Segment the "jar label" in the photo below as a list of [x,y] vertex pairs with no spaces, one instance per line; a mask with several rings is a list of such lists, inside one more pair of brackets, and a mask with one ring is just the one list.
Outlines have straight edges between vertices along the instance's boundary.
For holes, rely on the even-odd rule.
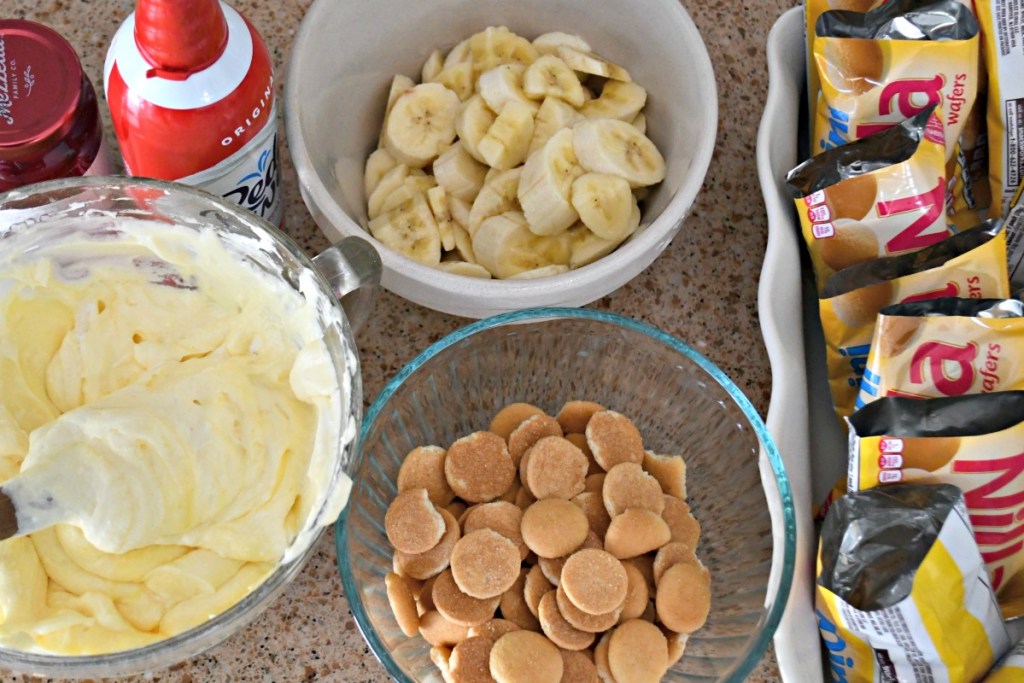
[[176,181],[197,187],[233,202],[280,227],[283,210],[281,195],[275,102],[263,127],[245,146],[214,166]]

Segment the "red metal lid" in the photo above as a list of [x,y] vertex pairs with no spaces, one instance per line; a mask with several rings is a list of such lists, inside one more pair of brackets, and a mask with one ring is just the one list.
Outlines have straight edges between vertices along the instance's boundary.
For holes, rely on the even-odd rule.
[[26,161],[42,155],[59,143],[69,132],[74,125],[82,93],[83,73],[80,62],[72,46],[55,31],[39,24],[23,20],[0,20],[0,161]]

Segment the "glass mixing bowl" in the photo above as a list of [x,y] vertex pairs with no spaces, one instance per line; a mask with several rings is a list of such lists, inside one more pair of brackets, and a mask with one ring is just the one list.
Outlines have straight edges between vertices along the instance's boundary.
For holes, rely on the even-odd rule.
[[[232,254],[316,300],[318,322],[334,368],[339,389],[339,439],[328,485],[287,556],[261,585],[232,607],[191,630],[148,646],[109,654],[84,656],[60,656],[0,648],[0,668],[50,677],[104,677],[162,669],[209,649],[249,623],[272,601],[299,572],[312,552],[319,533],[336,519],[339,499],[331,494],[345,486],[353,472],[355,443],[361,418],[362,398],[359,364],[351,327],[366,317],[380,273],[380,261],[370,244],[357,238],[341,241],[311,260],[293,240],[267,222],[225,200],[184,185],[137,178],[103,177],[63,179],[24,187],[0,195],[0,252],[12,250],[30,260],[33,251],[74,236],[95,241],[108,240],[115,230],[130,230],[135,221],[163,222],[200,230],[212,227]],[[302,280],[314,282],[311,288],[299,289]],[[337,301],[344,295],[345,314]]]
[[418,356],[387,385],[364,418],[349,506],[338,522],[335,539],[342,584],[359,628],[388,673],[398,681],[442,681],[423,638],[405,638],[391,613],[383,579],[392,568],[392,553],[383,528],[385,509],[396,494],[395,480],[403,457],[416,446],[431,444],[446,447],[459,437],[487,427],[492,416],[506,404],[523,400],[554,414],[567,399],[594,400],[635,420],[647,448],[659,453],[681,453],[686,457],[689,502],[703,529],[697,554],[711,572],[713,597],[708,623],[689,638],[685,654],[665,678],[681,682],[742,681],[759,661],[775,631],[787,599],[794,569],[795,523],[789,485],[780,457],[757,411],[722,371],[687,345],[653,327],[616,315],[586,309],[533,309],[501,315],[469,325],[434,344]]

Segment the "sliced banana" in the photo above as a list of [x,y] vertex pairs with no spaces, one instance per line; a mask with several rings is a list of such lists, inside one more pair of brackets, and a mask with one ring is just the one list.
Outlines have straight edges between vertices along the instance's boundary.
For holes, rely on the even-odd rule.
[[488,165],[501,170],[508,170],[521,164],[526,158],[534,131],[534,108],[516,101],[510,101],[504,107],[486,134],[477,145],[478,151]]
[[553,135],[564,128],[570,128],[585,118],[574,108],[558,97],[546,97],[540,107],[534,120],[534,135],[528,151],[528,157],[538,150],[542,148]]
[[481,223],[488,218],[519,208],[517,201],[517,191],[520,185],[523,168],[514,168],[507,171],[501,172],[485,184],[476,198],[471,209],[468,222],[465,227],[470,235],[474,236]]
[[380,135],[378,144],[383,145],[384,132],[386,128],[387,122],[394,105],[398,98],[405,92],[416,86],[415,82],[410,78],[401,74],[397,74],[393,78],[389,89],[387,103]]
[[475,264],[477,261],[472,244],[472,239],[468,231],[458,223],[454,223],[454,229],[455,243],[456,245],[454,253],[462,258],[466,262]]
[[383,214],[392,210],[411,199],[417,194],[424,195],[432,188],[436,186],[434,179],[430,176],[414,176],[410,173],[402,185],[387,196],[381,205],[379,213]]
[[639,114],[646,102],[647,94],[645,89],[633,82],[628,82],[609,80],[605,84],[598,98],[587,102],[581,106],[580,111],[585,117],[594,119],[601,118],[609,118],[632,122]]
[[455,248],[454,227],[447,196],[444,187],[436,186],[426,192],[428,203],[437,225],[443,251],[450,251]]
[[429,80],[441,84],[456,93],[461,101],[465,101],[474,94],[474,72],[471,62],[461,62],[450,66],[446,67]]
[[500,215],[490,217],[480,225],[473,237],[473,248],[478,262],[496,277],[507,278],[519,273],[550,265],[567,265],[571,254],[571,244],[567,233],[556,237],[535,235],[529,228],[522,213],[517,211],[510,211]]
[[557,49],[557,55],[571,68],[576,71],[620,81],[632,81],[631,77],[627,70],[602,58],[590,51],[584,51],[561,44]]
[[398,162],[383,148],[377,148],[367,159],[364,171],[364,188],[366,197],[369,198],[385,174],[397,166]]
[[434,77],[442,71],[444,64],[444,54],[439,50],[434,50],[423,65],[421,71],[421,82],[430,82],[434,80]]
[[628,234],[633,210],[636,206],[636,200],[627,181],[621,176],[597,173],[587,173],[573,181],[571,198],[573,206],[579,214],[580,220],[595,234],[602,239],[621,242]]
[[590,264],[611,253],[618,247],[621,242],[603,239],[597,236],[581,223],[573,227],[568,231],[571,238],[571,245],[570,268],[575,269]]
[[553,276],[565,273],[570,270],[569,266],[557,264],[555,265],[550,265],[521,272],[511,276],[506,279],[513,280],[523,280],[536,279]]
[[522,81],[526,68],[520,64],[504,64],[481,74],[477,82],[477,91],[491,110],[500,114],[508,103],[514,101],[530,106],[535,110],[539,105],[528,97],[522,89]]
[[643,134],[646,134],[647,126],[647,121],[645,113],[639,113],[633,120],[631,123],[638,130]]
[[370,221],[368,226],[371,234],[385,246],[423,264],[436,267],[440,263],[441,246],[438,228],[425,197],[420,193],[405,203],[394,209]]
[[438,266],[439,269],[453,274],[484,279],[491,279],[491,275],[489,271],[480,265],[464,261],[443,261]]
[[490,182],[493,178],[505,171],[494,168],[489,168],[485,175],[484,182],[486,184]]
[[430,163],[454,140],[456,133],[455,125],[460,103],[456,93],[437,83],[423,83],[403,92],[397,99],[385,124],[384,143],[387,150],[396,159],[410,166],[420,168]]
[[479,74],[503,64],[519,64],[527,66],[537,59],[539,54],[536,48],[524,38],[512,32],[504,26],[490,27],[470,37],[469,42],[469,48],[472,55],[474,67]]
[[547,55],[539,58],[524,71],[522,78],[522,89],[526,96],[538,100],[547,97],[557,97],[577,108],[584,104],[584,95],[582,85],[576,74],[565,62],[555,55]]
[[472,204],[450,194],[448,196],[449,208],[453,221],[464,229],[468,226]]
[[562,32],[549,32],[541,35],[534,39],[532,44],[538,51],[541,55],[556,54],[559,46],[567,46],[585,53],[591,52],[591,48],[589,44],[579,36]]
[[368,217],[372,220],[381,214],[384,203],[388,196],[402,186],[409,175],[409,168],[402,163],[384,174],[378,182],[369,196],[367,209]]
[[470,38],[467,38],[454,46],[444,58],[443,68],[447,69],[457,64],[464,63],[468,63],[472,66],[473,59],[472,52],[470,48]]
[[472,202],[485,182],[485,176],[488,170],[486,166],[475,160],[465,149],[460,141],[457,141],[445,151],[433,162],[432,170],[438,184],[444,188],[451,197]]
[[493,111],[489,109],[482,97],[476,94],[464,102],[459,109],[456,121],[456,130],[461,143],[465,150],[473,157],[483,163],[487,163],[478,150],[478,145],[493,124],[497,116]]
[[531,231],[538,235],[554,235],[565,231],[578,220],[578,215],[570,200],[572,182],[582,174],[573,150],[573,129],[563,129],[550,138],[543,148],[530,156],[523,168],[517,194]]
[[573,149],[580,165],[589,172],[606,173],[623,177],[634,187],[652,185],[661,181],[665,174],[665,163],[663,157],[651,140],[627,122],[610,119],[597,119],[580,122],[572,130]]

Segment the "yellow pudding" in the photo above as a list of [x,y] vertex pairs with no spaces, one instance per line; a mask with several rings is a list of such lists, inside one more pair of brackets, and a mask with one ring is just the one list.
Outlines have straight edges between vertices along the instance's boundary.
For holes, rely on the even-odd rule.
[[[29,535],[0,542],[0,646],[55,654],[96,654],[134,648],[178,634],[221,613],[246,596],[344,506],[351,482],[333,480],[343,420],[341,386],[319,322],[325,303],[311,273],[303,273],[294,286],[242,256],[256,248],[213,231],[139,221],[129,231],[85,230],[55,241],[21,234],[8,239],[0,256],[0,481],[19,509],[19,522],[60,523]],[[47,500],[46,508],[31,508],[30,501]]]

